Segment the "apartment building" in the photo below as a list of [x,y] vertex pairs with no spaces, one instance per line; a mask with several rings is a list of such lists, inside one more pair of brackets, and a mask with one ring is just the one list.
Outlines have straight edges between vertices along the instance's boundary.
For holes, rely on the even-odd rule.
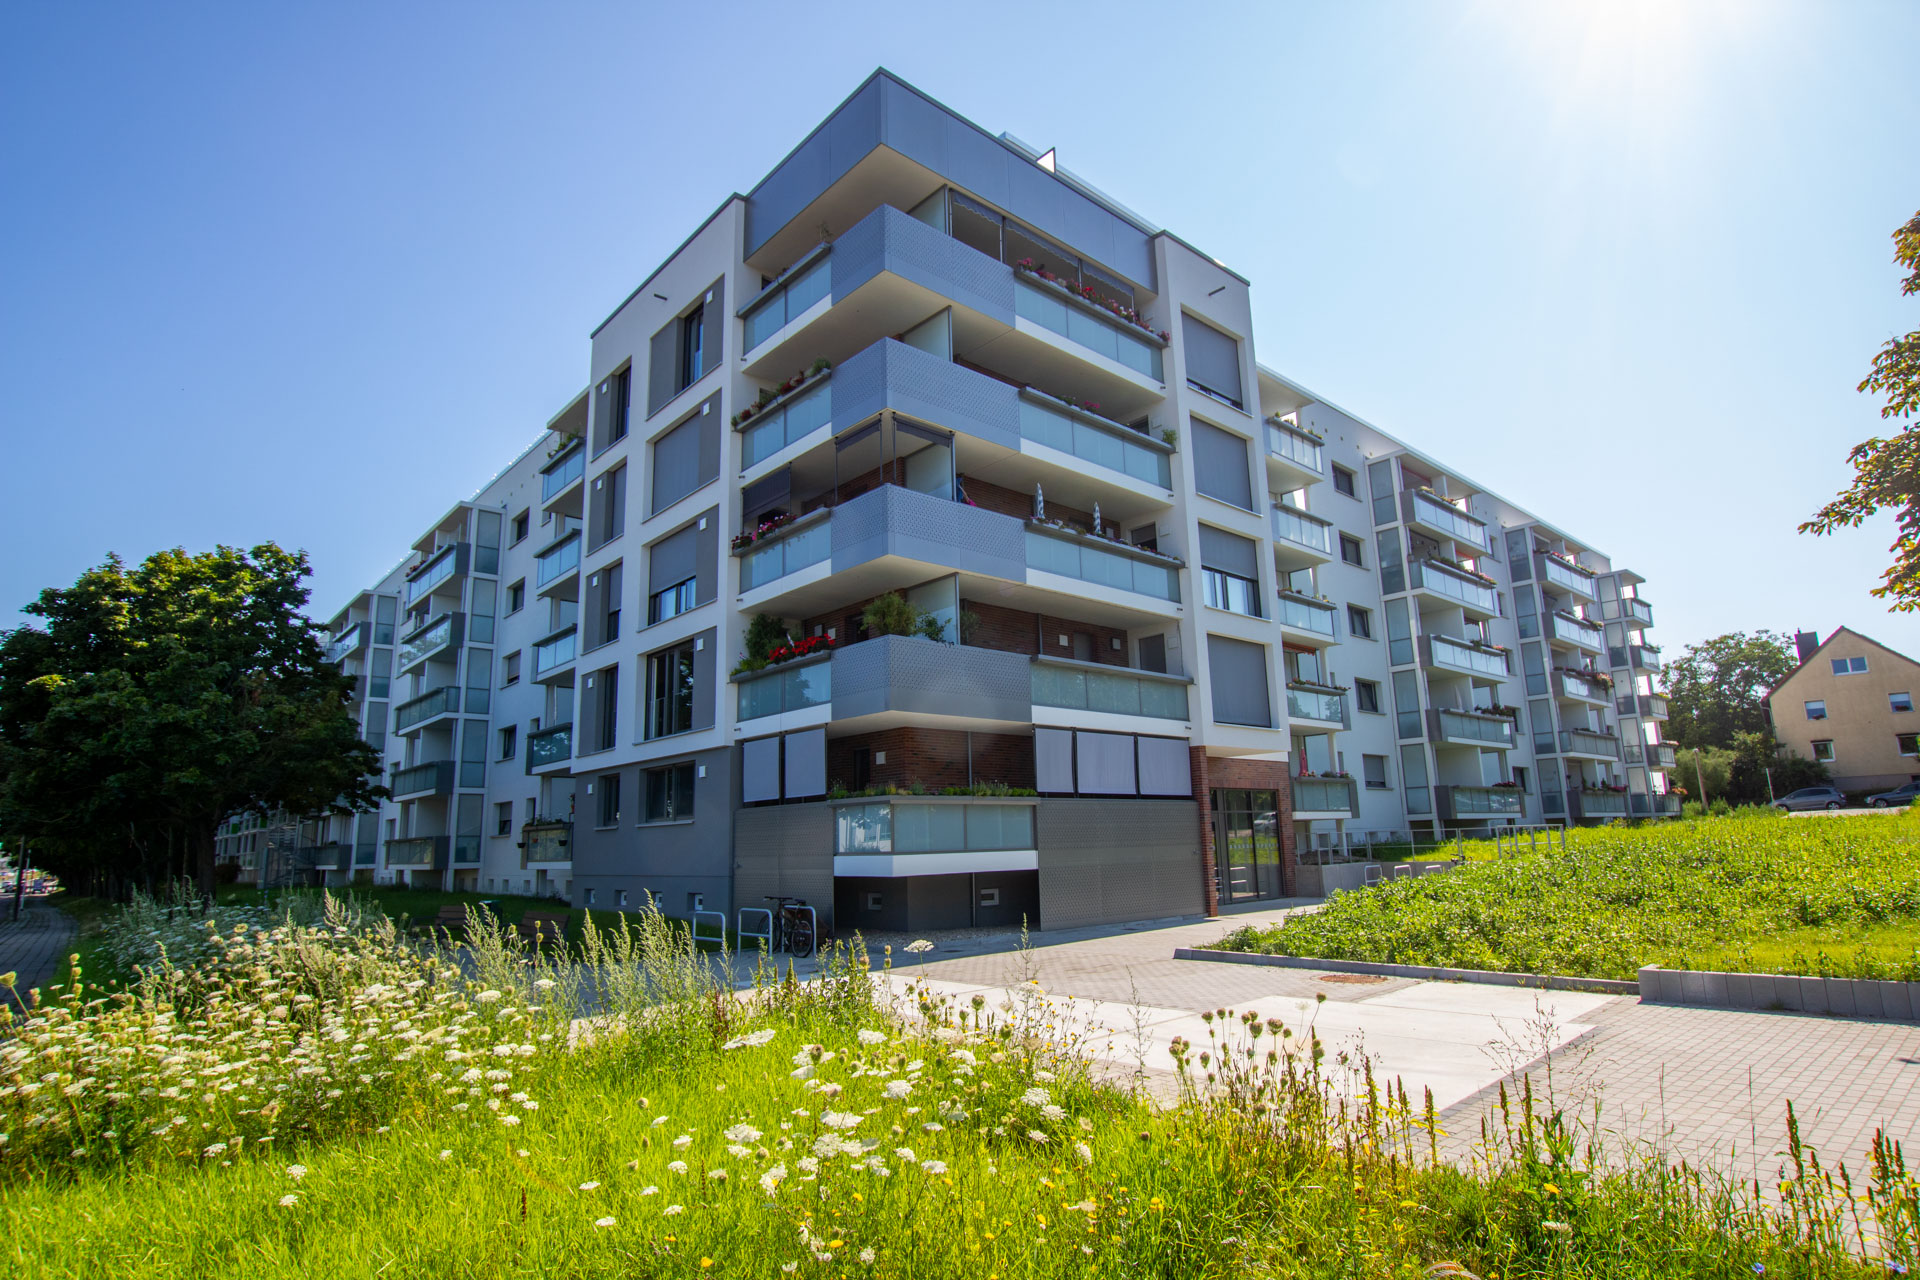
[[372,819],[334,820],[340,874],[564,896],[581,905],[734,913],[780,895],[804,898],[840,930],[1035,924],[1049,928],[1205,911],[1294,891],[1300,857],[1324,858],[1360,837],[1667,814],[1658,672],[1640,580],[1602,553],[1256,362],[1250,282],[1009,135],[993,135],[879,71],[747,194],[730,197],[591,334],[590,382],[524,456],[422,536],[409,562],[334,618],[332,643],[358,675],[369,734],[382,717],[394,800]]
[[1920,689],[1920,663],[1843,626],[1821,641],[1815,632],[1799,632],[1795,638],[1799,665],[1768,694],[1768,715],[1781,751],[1827,765],[1836,786],[1849,791],[1879,791],[1920,779],[1920,727],[1914,712],[1914,696]]

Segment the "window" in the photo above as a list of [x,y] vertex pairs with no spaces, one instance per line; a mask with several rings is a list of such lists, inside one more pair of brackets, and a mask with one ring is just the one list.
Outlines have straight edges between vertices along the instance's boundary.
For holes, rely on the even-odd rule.
[[498,758],[503,761],[515,758],[517,751],[517,726],[509,725],[498,730],[499,752]]
[[1364,784],[1367,789],[1373,790],[1388,789],[1389,785],[1387,777],[1387,758],[1382,755],[1362,755]]
[[661,327],[650,339],[647,414],[651,416],[721,363],[724,278],[715,281],[694,306]]
[[603,390],[607,398],[606,419],[607,426],[606,443],[611,444],[625,438],[628,433],[630,423],[632,370],[630,365],[612,376]]
[[1381,712],[1379,683],[1371,680],[1356,678],[1354,682],[1355,701],[1358,711],[1377,713]]
[[1823,720],[1827,718],[1827,712],[1824,700],[1810,700],[1805,702],[1805,712],[1808,720]]
[[1363,546],[1359,539],[1342,533],[1339,538],[1341,560],[1347,564],[1365,568]]
[[511,524],[511,538],[510,545],[516,545],[528,537],[530,530],[530,509],[521,512],[513,517]]
[[1815,740],[1811,743],[1814,761],[1822,763],[1832,763],[1835,758],[1834,748],[1832,740]]
[[508,589],[508,614],[513,614],[524,608],[526,595],[526,580],[522,579],[511,584]]
[[1356,482],[1356,476],[1354,472],[1335,463],[1332,467],[1333,482],[1336,492],[1351,497],[1357,497]]
[[1372,638],[1371,610],[1355,605],[1347,606],[1348,628],[1351,635],[1357,638]]
[[598,689],[594,707],[596,731],[593,736],[593,750],[612,750],[617,740],[619,667],[611,665],[589,678],[589,686]]
[[645,774],[645,822],[667,822],[690,820],[694,814],[694,793],[695,765],[689,761],[662,768],[648,770]]
[[1239,344],[1235,339],[1190,315],[1182,314],[1182,325],[1188,385],[1239,409],[1243,404]]
[[1228,610],[1255,617],[1261,616],[1258,606],[1258,584],[1252,580],[1211,568],[1204,568],[1203,572],[1206,603],[1209,607]]
[[617,826],[620,819],[620,776],[617,772],[600,775],[596,781],[598,825],[603,828]]
[[589,515],[590,549],[596,548],[623,534],[627,499],[627,466],[623,463],[612,468],[593,480],[589,497]]
[[1867,658],[1863,656],[1830,659],[1833,675],[1863,674],[1868,672]]
[[649,513],[658,513],[717,478],[719,469],[720,418],[715,400],[710,399],[694,412],[652,442]]
[[696,604],[696,578],[690,577],[649,596],[648,626],[671,618],[694,608]]
[[1228,610],[1255,617],[1261,617],[1259,582],[1259,553],[1256,544],[1251,540],[1202,523],[1199,527],[1199,547],[1205,600],[1210,607]]
[[680,350],[681,361],[679,371],[680,385],[683,389],[697,381],[703,372],[702,355],[702,341],[704,330],[704,308],[690,313],[681,319]]
[[695,672],[695,649],[690,641],[650,655],[648,662],[648,706],[646,738],[651,739],[684,732],[693,727]]
[[496,836],[507,836],[511,834],[513,819],[513,806],[511,801],[496,802]]
[[1910,692],[1896,692],[1889,695],[1890,710],[1895,713],[1906,713],[1913,711],[1913,702]]
[[1903,756],[1912,756],[1920,754],[1920,734],[1901,734],[1896,736],[1899,753]]
[[502,663],[502,687],[514,685],[519,681],[521,674],[521,661],[522,655],[519,650],[504,656]]
[[1193,458],[1196,488],[1201,493],[1244,510],[1254,510],[1246,438],[1193,418]]

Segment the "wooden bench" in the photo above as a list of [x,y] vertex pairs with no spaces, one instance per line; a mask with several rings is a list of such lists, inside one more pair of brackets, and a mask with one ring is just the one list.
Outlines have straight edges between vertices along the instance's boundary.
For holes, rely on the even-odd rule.
[[435,933],[445,933],[454,937],[463,937],[466,931],[467,909],[463,904],[448,904],[440,908],[429,927]]
[[570,920],[570,912],[565,910],[556,911],[535,909],[527,911],[515,929],[521,939],[535,946],[551,943],[556,945],[563,944]]

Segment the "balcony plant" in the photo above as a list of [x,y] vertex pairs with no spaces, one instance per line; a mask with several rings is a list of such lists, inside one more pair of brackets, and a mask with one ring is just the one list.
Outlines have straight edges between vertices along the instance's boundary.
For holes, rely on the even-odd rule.
[[773,388],[760,387],[753,403],[731,416],[730,425],[737,428],[764,412],[768,407],[799,390],[831,369],[831,362],[823,357],[817,359],[809,366]]
[[788,641],[775,645],[769,652],[766,659],[767,666],[777,665],[838,647],[838,641],[831,635],[822,634]]
[[739,552],[772,535],[792,522],[795,518],[791,512],[774,512],[763,519],[754,529],[734,536],[730,544],[732,551]]
[[862,626],[870,636],[918,636],[939,642],[946,642],[945,626],[937,616],[914,605],[898,592],[887,592],[868,604],[861,614]]
[[1029,257],[1017,260],[1013,265],[1016,271],[1034,278],[1076,299],[1106,312],[1148,333],[1156,336],[1164,343],[1170,341],[1170,334],[1164,330],[1155,330],[1135,309],[1101,297],[1093,286],[1068,282]]
[[1270,415],[1268,422],[1307,437],[1318,443],[1324,444],[1324,436],[1310,428],[1294,420],[1277,415]]

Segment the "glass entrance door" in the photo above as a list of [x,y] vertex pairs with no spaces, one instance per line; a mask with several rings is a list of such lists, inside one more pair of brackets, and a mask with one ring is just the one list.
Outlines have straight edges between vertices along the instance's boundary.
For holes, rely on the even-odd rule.
[[1211,793],[1218,897],[1222,904],[1280,897],[1283,892],[1280,871],[1280,841],[1276,790],[1215,789]]

